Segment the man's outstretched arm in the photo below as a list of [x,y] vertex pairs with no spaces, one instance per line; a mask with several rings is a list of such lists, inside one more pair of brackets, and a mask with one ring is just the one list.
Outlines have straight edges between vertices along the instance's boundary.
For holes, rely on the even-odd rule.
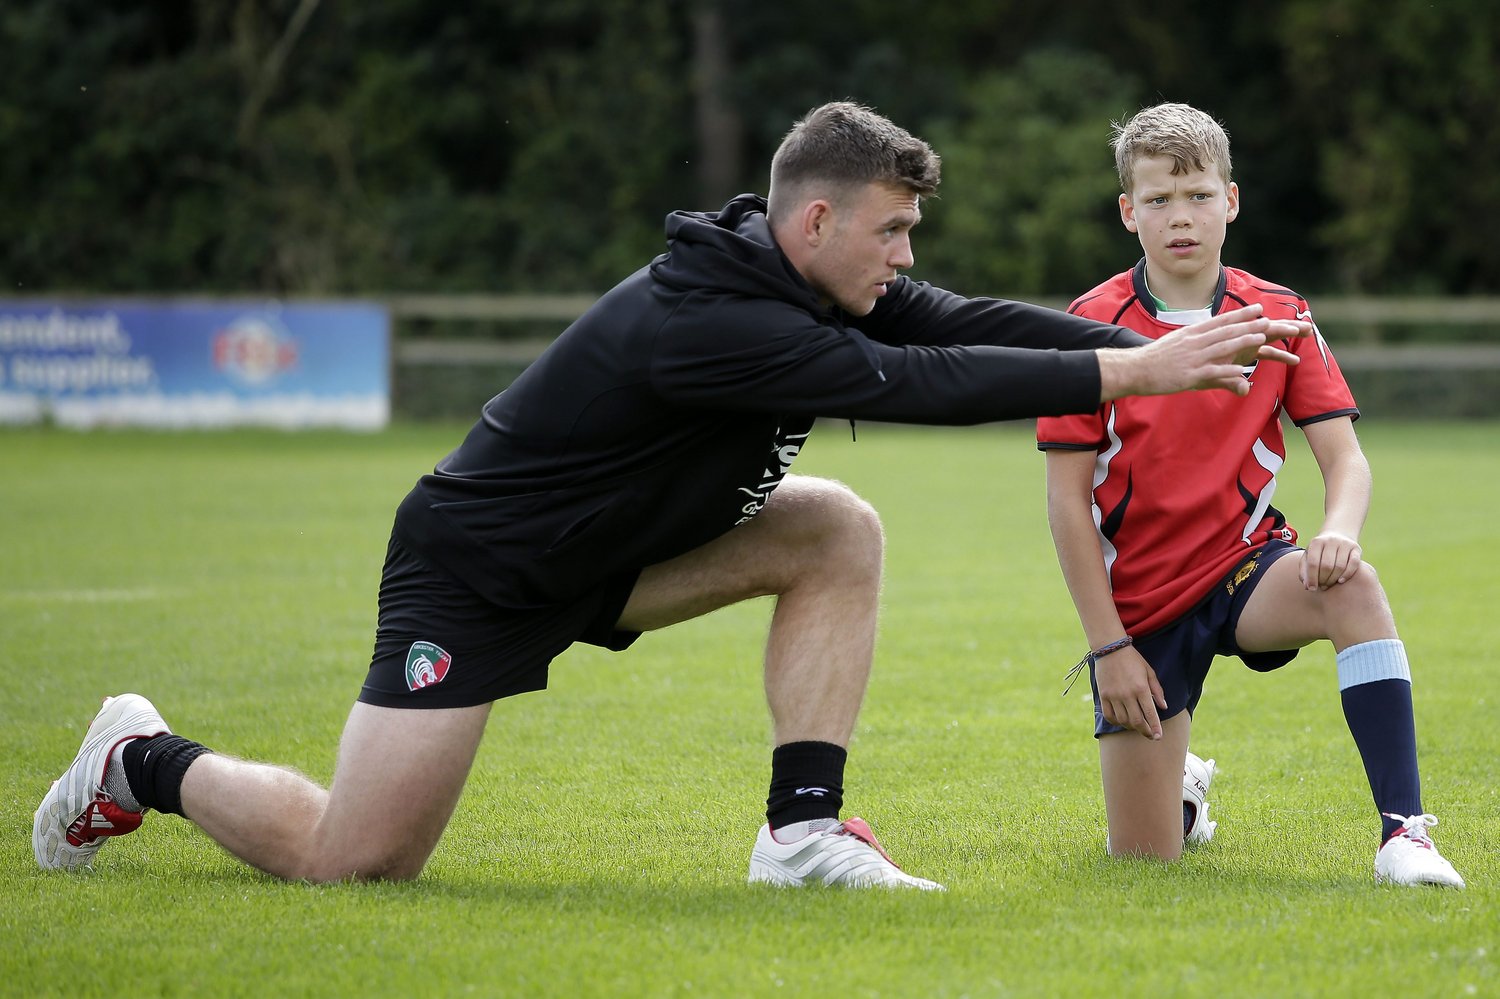
[[1128,349],[1102,349],[1097,352],[1100,367],[1101,402],[1132,395],[1155,395],[1193,389],[1221,388],[1237,395],[1247,395],[1250,385],[1243,375],[1244,366],[1256,360],[1293,364],[1299,363],[1296,355],[1269,345],[1270,340],[1311,335],[1311,323],[1285,320],[1268,320],[1261,315],[1262,307],[1257,304],[1175,330],[1144,346]]

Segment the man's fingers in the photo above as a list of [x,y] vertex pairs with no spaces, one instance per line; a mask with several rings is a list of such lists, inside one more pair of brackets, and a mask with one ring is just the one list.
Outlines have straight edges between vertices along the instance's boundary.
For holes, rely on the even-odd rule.
[[1257,359],[1278,362],[1290,365],[1300,364],[1300,356],[1273,346],[1268,343],[1259,348],[1256,355]]
[[1267,320],[1266,333],[1268,339],[1298,338],[1310,336],[1313,330],[1312,324],[1304,321],[1280,320]]
[[1258,303],[1221,313],[1207,321],[1203,324],[1210,328],[1225,326],[1257,320],[1263,312],[1263,306]]

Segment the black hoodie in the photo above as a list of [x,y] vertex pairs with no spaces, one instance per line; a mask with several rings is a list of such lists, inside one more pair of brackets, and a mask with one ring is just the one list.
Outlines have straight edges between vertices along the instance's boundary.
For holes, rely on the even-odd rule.
[[781,480],[817,417],[953,425],[1093,411],[1100,401],[1098,359],[1081,349],[1148,342],[1128,330],[1021,303],[959,296],[901,276],[868,316],[852,319],[826,306],[775,245],[760,196],[741,195],[716,213],[675,212],[667,220],[668,251],[606,293],[505,390],[490,400],[462,444],[419,481],[397,512],[395,535],[415,552],[459,577],[500,607],[531,608],[571,600],[616,574],[632,572],[700,546],[755,515]]

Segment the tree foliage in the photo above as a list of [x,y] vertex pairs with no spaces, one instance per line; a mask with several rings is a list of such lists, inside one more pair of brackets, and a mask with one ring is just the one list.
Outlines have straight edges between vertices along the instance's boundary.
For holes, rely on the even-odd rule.
[[[1044,6],[1003,0],[912,7],[894,0],[830,0],[813,8],[783,0],[477,0],[464,4],[338,0],[10,0],[1,8],[0,215],[8,222],[0,262],[8,294],[54,291],[351,294],[403,291],[599,291],[662,250],[661,218],[673,208],[710,208],[741,190],[764,190],[770,153],[795,117],[825,99],[852,98],[875,106],[935,145],[945,159],[945,184],[917,237],[918,274],[972,293],[1071,295],[1133,260],[1136,250],[1118,225],[1108,123],[1158,99],[1189,100],[1223,119],[1232,134],[1245,211],[1231,230],[1230,259],[1306,290],[1476,292],[1500,284],[1500,252],[1484,221],[1500,217],[1498,9],[1486,0],[1378,8],[1372,0],[1283,0],[1211,13],[1180,1],[1133,10],[1099,2]],[[727,52],[727,65],[703,62],[703,51]]]

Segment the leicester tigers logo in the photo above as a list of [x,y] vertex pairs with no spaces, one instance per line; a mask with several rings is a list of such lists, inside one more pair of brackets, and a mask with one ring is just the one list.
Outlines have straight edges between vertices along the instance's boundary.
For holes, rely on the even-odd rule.
[[409,650],[405,673],[408,688],[413,691],[442,682],[447,674],[452,662],[451,655],[433,643],[422,641],[413,642]]

